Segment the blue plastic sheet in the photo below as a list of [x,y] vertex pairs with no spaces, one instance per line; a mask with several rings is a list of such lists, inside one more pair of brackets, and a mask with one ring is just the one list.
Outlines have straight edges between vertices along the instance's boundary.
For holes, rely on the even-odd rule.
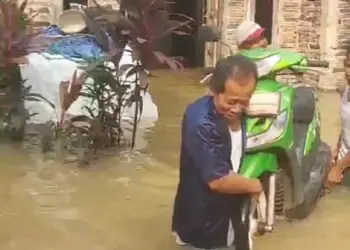
[[94,36],[88,35],[84,35],[80,34],[78,35],[74,35],[66,36],[59,41],[56,42],[51,45],[48,50],[48,53],[53,54],[57,54],[61,55],[67,59],[74,61],[80,61],[82,60],[90,62],[95,62],[103,59],[104,55],[102,50]]
[[49,36],[63,36],[64,34],[62,30],[56,25],[52,25],[47,28],[43,29],[41,32],[42,35]]

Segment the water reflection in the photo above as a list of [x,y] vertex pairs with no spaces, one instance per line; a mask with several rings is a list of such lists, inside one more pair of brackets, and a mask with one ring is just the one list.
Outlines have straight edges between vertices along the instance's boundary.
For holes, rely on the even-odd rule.
[[[173,197],[177,182],[178,155],[180,123],[185,106],[204,92],[204,88],[198,84],[198,72],[190,71],[179,74],[165,71],[156,73],[159,77],[152,80],[151,92],[159,108],[160,118],[155,127],[150,131],[146,131],[138,139],[148,143],[139,147],[143,150],[131,154],[127,153],[116,159],[107,159],[97,163],[88,169],[78,169],[73,165],[63,165],[53,162],[44,162],[38,154],[19,154],[18,150],[5,146],[1,148],[0,175],[0,249],[9,250],[130,250],[177,250],[170,232],[170,225]],[[350,244],[350,228],[348,224],[350,207],[349,190],[341,187],[338,191],[322,200],[320,205],[310,218],[301,222],[286,223],[278,222],[278,232],[256,239],[256,249],[285,250],[303,249],[327,250],[333,247],[339,249],[347,249]],[[338,96],[330,93],[320,93],[321,108],[324,116],[322,136],[334,146],[339,126],[338,115],[331,116],[328,114],[337,114]]]

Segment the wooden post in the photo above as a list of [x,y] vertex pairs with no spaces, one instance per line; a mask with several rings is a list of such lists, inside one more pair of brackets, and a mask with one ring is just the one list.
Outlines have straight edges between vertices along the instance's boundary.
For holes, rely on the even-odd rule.
[[[222,32],[222,30],[221,30],[223,26],[222,22],[223,18],[223,8],[222,10],[223,5],[223,1],[221,0],[208,0],[207,4],[206,19],[206,24],[215,27],[220,31]],[[205,66],[207,67],[214,66],[221,55],[221,48],[219,44],[217,43],[207,43],[205,49]]]

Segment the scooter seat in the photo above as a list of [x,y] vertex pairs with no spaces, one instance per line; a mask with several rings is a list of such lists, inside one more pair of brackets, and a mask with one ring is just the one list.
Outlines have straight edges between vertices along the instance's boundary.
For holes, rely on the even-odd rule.
[[296,88],[296,92],[295,97],[293,111],[293,122],[295,123],[299,123],[308,124],[313,120],[315,109],[315,102],[316,102],[313,91],[312,87],[309,87],[301,86]]

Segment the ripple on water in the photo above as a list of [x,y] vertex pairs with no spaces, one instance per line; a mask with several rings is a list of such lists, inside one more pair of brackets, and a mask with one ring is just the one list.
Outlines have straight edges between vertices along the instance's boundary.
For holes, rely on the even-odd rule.
[[[0,249],[9,250],[141,250],[177,250],[170,229],[173,198],[178,179],[178,167],[180,124],[183,112],[187,104],[204,93],[204,87],[198,84],[200,77],[196,71],[186,71],[182,73],[163,72],[155,73],[160,77],[152,79],[151,90],[152,96],[159,107],[160,119],[150,133],[146,131],[140,138],[147,142],[141,152],[131,154],[126,152],[118,158],[111,158],[95,163],[89,169],[79,169],[72,165],[61,165],[55,162],[45,161],[34,152],[29,156],[18,151],[0,147],[0,154],[2,158],[0,162]],[[349,220],[350,202],[348,189],[340,188],[322,200],[313,215],[304,221],[291,223],[279,222],[276,232],[257,239],[255,250],[311,250],[348,249],[350,245],[350,233]],[[320,93],[321,111],[328,118],[322,120],[322,137],[333,146],[336,141],[339,123],[338,117],[328,115],[338,113],[338,97],[330,93]]]

